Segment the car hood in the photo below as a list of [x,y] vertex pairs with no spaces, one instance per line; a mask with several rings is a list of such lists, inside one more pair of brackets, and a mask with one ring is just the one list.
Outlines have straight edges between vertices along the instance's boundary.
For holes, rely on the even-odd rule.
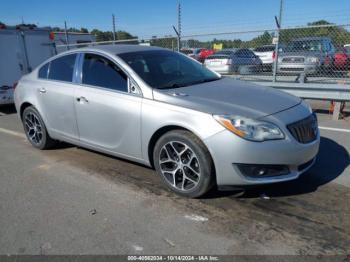
[[226,114],[237,115],[256,119],[288,109],[301,103],[301,99],[284,92],[268,87],[260,86],[226,77],[224,77],[219,80],[185,87],[164,90],[154,89],[153,94],[155,100],[211,114]]

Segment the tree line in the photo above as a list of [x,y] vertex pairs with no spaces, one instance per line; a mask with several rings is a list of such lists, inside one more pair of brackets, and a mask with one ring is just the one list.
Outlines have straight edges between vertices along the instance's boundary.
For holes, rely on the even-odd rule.
[[[320,20],[310,23],[308,23],[306,27],[302,28],[282,29],[280,32],[280,43],[286,44],[293,39],[303,37],[311,37],[320,36],[330,37],[336,47],[339,47],[350,43],[350,33],[348,29],[343,27],[337,26],[325,20]],[[266,31],[261,34],[249,40],[243,40],[237,37],[236,39],[221,39],[215,38],[212,40],[201,41],[196,39],[183,39],[182,44],[183,47],[199,48],[212,48],[214,44],[222,44],[223,48],[255,48],[262,45],[272,44],[273,40],[275,36],[275,32]],[[173,49],[177,49],[177,41],[176,37],[169,35],[161,37],[154,36],[150,39],[146,40],[139,40],[142,42],[147,42],[153,45]],[[90,31],[86,28],[83,27],[79,29],[72,27],[67,32],[91,33],[96,36],[96,41],[109,41],[113,40],[113,31],[103,31],[98,29],[94,29]],[[126,31],[118,30],[116,33],[116,40],[121,40],[136,39],[138,37]],[[53,27],[52,31],[64,31],[64,29],[57,27]]]
[[[111,31],[102,31],[98,29],[94,29],[90,31],[86,28],[82,28],[78,29],[73,27],[67,29],[68,32],[87,33],[91,33],[89,34],[95,35],[96,39],[97,42],[104,41],[111,41],[114,39],[113,36],[113,32]],[[125,31],[119,30],[117,31],[116,32],[116,40],[121,40],[134,39],[138,37],[136,36],[135,36]],[[64,29],[57,27],[53,27],[52,30],[55,31],[63,32],[65,30]]]

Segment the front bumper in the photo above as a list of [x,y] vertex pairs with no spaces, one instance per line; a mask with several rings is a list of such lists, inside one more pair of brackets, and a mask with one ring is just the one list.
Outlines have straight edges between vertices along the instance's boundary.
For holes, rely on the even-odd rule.
[[[285,125],[307,117],[310,113],[304,106],[300,105],[290,109],[264,118],[265,121],[270,121],[279,125],[286,137],[282,140],[274,140],[262,142],[253,142],[245,140],[239,137],[227,130],[224,130],[217,134],[208,138],[204,141],[208,148],[212,156],[215,165],[217,182],[218,186],[230,186],[267,184],[292,180],[297,178],[311,167],[315,159],[318,152],[320,139],[319,132],[316,139],[310,143],[306,144],[302,144],[295,140]],[[246,164],[273,165],[283,165],[288,167],[290,172],[285,175],[253,178],[242,174],[235,164]]]

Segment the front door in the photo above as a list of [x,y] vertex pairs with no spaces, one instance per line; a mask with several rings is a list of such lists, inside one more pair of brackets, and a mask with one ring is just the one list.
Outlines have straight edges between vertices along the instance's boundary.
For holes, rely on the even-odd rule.
[[81,85],[77,88],[75,100],[75,104],[77,119],[80,141],[84,144],[91,145],[116,154],[128,156],[134,158],[141,158],[141,140],[140,135],[141,111],[142,97],[128,93],[128,77],[115,63],[103,56],[95,54],[84,54],[81,66],[82,75],[81,80]]

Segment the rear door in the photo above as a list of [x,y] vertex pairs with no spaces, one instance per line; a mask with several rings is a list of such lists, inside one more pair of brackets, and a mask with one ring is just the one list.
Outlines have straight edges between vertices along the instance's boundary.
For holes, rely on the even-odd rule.
[[85,144],[102,149],[109,152],[134,158],[141,158],[141,140],[140,136],[141,124],[141,112],[142,96],[129,93],[128,82],[130,80],[125,72],[113,61],[103,55],[91,53],[82,54],[80,65],[82,78],[81,79],[81,85],[77,88],[75,104],[80,141]]
[[76,86],[73,82],[73,76],[75,65],[77,61],[77,54],[69,54],[57,58],[46,64],[39,69],[37,92],[38,100],[42,109],[47,127],[55,137],[62,137],[68,140],[78,140],[78,131],[75,117],[74,98]]

